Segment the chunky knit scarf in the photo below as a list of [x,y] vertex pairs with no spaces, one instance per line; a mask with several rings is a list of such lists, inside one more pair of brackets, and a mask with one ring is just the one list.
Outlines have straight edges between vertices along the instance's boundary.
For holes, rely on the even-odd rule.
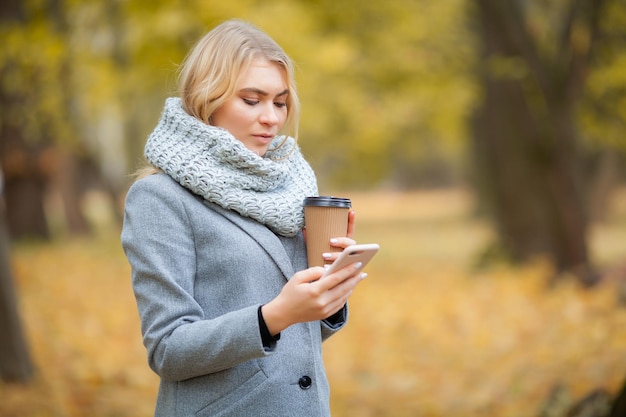
[[276,233],[285,236],[294,236],[303,228],[303,201],[305,197],[317,195],[317,188],[315,176],[310,166],[304,159],[294,139],[289,137],[283,146],[278,146],[286,137],[280,136],[273,140],[266,155],[262,157],[249,150],[226,130],[208,125],[185,112],[180,98],[169,98],[156,128],[150,135],[145,147],[145,155],[149,162],[159,168],[183,186],[207,200],[227,209],[236,211],[243,216],[252,218],[265,225]]

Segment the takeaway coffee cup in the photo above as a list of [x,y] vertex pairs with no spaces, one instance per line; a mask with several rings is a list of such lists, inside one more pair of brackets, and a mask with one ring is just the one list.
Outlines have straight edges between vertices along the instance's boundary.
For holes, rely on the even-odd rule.
[[340,252],[341,248],[332,247],[329,242],[331,238],[346,236],[348,221],[348,216],[351,206],[351,199],[328,196],[319,196],[317,197],[307,197],[304,201],[304,209],[306,233],[306,242],[308,262],[308,266],[323,266],[325,262],[322,254],[326,252]]

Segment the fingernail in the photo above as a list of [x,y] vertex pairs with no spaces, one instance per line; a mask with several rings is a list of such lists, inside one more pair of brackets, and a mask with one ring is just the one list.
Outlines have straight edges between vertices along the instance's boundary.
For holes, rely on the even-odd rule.
[[331,241],[330,242],[334,244],[338,243],[338,239],[334,238],[333,238],[329,240]]
[[324,259],[327,259],[331,257],[331,254],[329,253],[323,253],[322,256]]
[[360,275],[361,279],[365,279],[368,275],[367,273],[363,273]]
[[358,262],[356,263],[355,263],[354,267],[355,269],[359,269],[362,265],[362,262]]

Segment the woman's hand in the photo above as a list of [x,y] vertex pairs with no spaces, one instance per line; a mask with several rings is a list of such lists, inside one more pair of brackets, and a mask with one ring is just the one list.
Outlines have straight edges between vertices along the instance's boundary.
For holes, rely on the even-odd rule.
[[325,271],[324,267],[312,267],[297,273],[288,281],[277,297],[262,307],[262,313],[268,329],[272,335],[276,335],[294,323],[322,320],[332,315],[343,308],[354,289],[361,280],[365,278],[366,274],[358,272],[358,265],[352,264],[320,279]]
[[[344,268],[320,279],[325,271],[324,267],[312,267],[297,273],[289,280],[277,297],[262,307],[262,313],[268,329],[272,335],[276,335],[294,323],[325,319],[340,310],[344,306],[355,287],[367,274],[357,272],[358,268],[354,263]],[[331,246],[343,249],[357,242],[353,239],[355,228],[356,213],[351,209],[348,215],[348,225],[345,237],[337,237],[330,240]],[[324,254],[324,259],[331,264],[339,255],[340,251]]]

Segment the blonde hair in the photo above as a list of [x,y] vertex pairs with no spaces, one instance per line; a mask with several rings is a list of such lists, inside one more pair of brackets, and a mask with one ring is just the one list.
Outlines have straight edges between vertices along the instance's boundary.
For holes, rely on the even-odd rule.
[[287,118],[280,133],[297,138],[300,109],[300,105],[296,89],[293,63],[280,46],[270,37],[255,26],[239,20],[228,20],[214,28],[196,43],[181,65],[179,76],[179,92],[184,108],[189,114],[211,125],[211,117],[215,111],[236,93],[237,81],[255,58],[264,58],[281,66],[285,71],[289,92],[287,99]]
[[[211,118],[214,112],[230,98],[236,94],[236,89],[239,78],[255,58],[263,58],[284,68],[289,92],[287,96],[287,117],[280,133],[286,136],[280,147],[287,141],[287,136],[292,136],[297,142],[300,112],[300,105],[296,87],[294,65],[282,48],[269,36],[253,25],[239,20],[235,19],[223,22],[210,31],[193,46],[181,65],[178,78],[180,95],[183,107],[187,113],[210,125]],[[149,164],[135,172],[134,177],[138,179],[161,172],[160,169]]]

